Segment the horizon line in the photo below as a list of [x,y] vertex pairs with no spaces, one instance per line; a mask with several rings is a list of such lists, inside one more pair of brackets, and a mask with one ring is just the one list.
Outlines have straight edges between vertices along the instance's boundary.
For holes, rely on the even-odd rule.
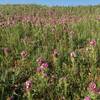
[[72,7],[85,6],[100,6],[100,2],[99,4],[85,4],[73,5],[53,5],[41,4],[29,3],[0,3],[0,5],[33,5],[42,6],[53,7],[57,6],[58,7]]

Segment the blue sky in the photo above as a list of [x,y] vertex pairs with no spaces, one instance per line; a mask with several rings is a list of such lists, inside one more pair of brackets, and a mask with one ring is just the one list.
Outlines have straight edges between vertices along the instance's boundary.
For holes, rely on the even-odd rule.
[[0,0],[0,4],[40,4],[52,6],[53,5],[61,5],[62,7],[62,5],[66,6],[70,6],[71,4],[71,6],[82,5],[93,5],[100,4],[100,0]]

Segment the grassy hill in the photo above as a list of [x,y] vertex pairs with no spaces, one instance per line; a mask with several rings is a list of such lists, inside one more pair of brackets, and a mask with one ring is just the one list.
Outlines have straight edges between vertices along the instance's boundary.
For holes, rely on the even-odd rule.
[[59,100],[91,100],[100,100],[100,5],[94,6],[89,6],[67,7],[60,7],[56,6],[54,7],[50,7],[38,5],[0,5],[0,100]]

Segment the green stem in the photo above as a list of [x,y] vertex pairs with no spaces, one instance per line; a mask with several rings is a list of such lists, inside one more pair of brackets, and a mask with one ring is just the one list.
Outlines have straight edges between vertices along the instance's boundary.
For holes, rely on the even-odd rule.
[[27,95],[28,99],[28,100],[32,100],[32,96],[29,90],[27,93],[28,97]]

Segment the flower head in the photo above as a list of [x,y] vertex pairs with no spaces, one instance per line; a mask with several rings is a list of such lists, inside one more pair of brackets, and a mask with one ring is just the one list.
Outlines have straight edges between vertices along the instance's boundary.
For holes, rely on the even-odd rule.
[[100,94],[100,88],[96,88],[95,92],[96,94]]
[[32,87],[32,82],[33,81],[29,80],[25,82],[25,89],[26,91],[30,91]]
[[89,96],[87,96],[83,99],[86,100],[91,100]]
[[46,68],[48,67],[48,63],[46,63],[48,62],[42,63],[41,67],[42,65],[45,69]]
[[20,54],[22,58],[23,59],[27,57],[28,56],[28,52],[24,50],[20,53]]
[[43,72],[47,67],[48,69],[48,63],[46,62],[44,63],[42,63],[42,65],[38,67],[37,68],[37,72]]
[[41,57],[40,57],[35,61],[40,65],[41,65],[46,61]]
[[96,40],[92,40],[88,43],[92,46],[96,46]]
[[89,91],[94,92],[95,92],[96,88],[96,84],[94,82],[90,82],[88,88]]

